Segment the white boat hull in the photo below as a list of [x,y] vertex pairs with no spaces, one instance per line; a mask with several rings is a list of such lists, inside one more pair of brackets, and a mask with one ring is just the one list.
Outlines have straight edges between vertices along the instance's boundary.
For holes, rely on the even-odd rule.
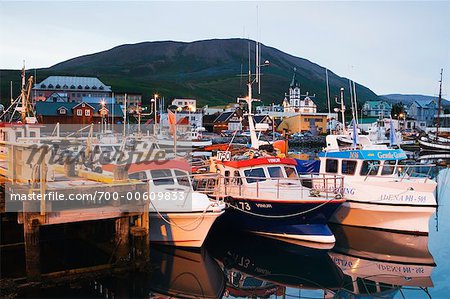
[[[205,213],[201,212],[185,212],[163,213],[159,214],[154,212],[149,212],[150,220],[150,242],[153,242],[182,247],[201,247],[208,234],[211,227],[217,218],[225,212],[223,211],[209,211]],[[161,218],[162,215],[164,219]]]
[[430,218],[436,210],[436,207],[422,206],[388,205],[380,205],[368,203],[347,201],[342,204],[330,220],[333,223],[362,227],[382,229],[392,231],[407,232],[421,234],[428,234],[429,230],[429,222]]

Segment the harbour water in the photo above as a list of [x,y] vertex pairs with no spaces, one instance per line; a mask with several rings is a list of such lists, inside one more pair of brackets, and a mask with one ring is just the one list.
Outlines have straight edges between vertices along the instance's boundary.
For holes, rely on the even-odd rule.
[[[12,298],[213,298],[431,298],[448,298],[450,291],[448,275],[450,271],[450,250],[449,246],[450,226],[450,169],[441,170],[438,191],[439,208],[429,223],[430,231],[429,236],[418,236],[335,225],[331,227],[338,240],[332,249],[312,243],[288,243],[266,237],[230,230],[225,223],[217,222],[201,250],[188,250],[166,246],[150,245],[150,264],[143,267],[80,276],[73,280],[57,283],[47,282],[43,285],[24,287],[8,294]],[[59,270],[62,277],[69,274],[65,270],[77,266],[108,262],[109,257],[101,254],[99,243],[107,244],[110,233],[106,228],[99,228],[94,232],[96,244],[77,240],[77,227],[69,230],[59,227],[47,237],[43,235],[46,256],[40,256],[47,270]],[[19,256],[6,255],[3,249],[2,264],[2,273],[7,270],[14,272],[22,267]]]

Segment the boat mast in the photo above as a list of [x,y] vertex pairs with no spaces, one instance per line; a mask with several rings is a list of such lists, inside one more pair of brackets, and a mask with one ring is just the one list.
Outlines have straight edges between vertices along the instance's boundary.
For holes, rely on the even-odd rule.
[[441,67],[440,80],[439,96],[438,99],[438,108],[436,122],[436,140],[438,140],[438,135],[440,123],[440,116],[441,108],[442,90],[442,78],[443,70]]
[[329,85],[328,70],[327,68],[325,69],[326,73],[326,92],[327,96],[328,114],[328,124],[327,124],[329,128],[329,134],[331,134],[331,107],[330,98]]

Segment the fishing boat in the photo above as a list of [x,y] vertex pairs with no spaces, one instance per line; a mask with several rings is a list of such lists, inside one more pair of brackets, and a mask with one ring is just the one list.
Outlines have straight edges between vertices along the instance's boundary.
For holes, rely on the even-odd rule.
[[442,75],[443,71],[441,68],[440,79],[440,86],[438,100],[438,109],[436,117],[436,129],[434,133],[430,133],[425,136],[422,136],[419,140],[420,147],[423,151],[430,152],[446,153],[450,153],[450,138],[439,135],[439,130],[441,125],[442,97]]
[[400,292],[402,287],[415,288],[425,290],[433,285],[431,274],[436,265],[432,256],[428,249],[428,236],[421,236],[376,230],[364,228],[336,225],[331,226],[337,237],[336,245],[329,254],[338,267],[343,271],[346,283],[343,288],[336,293],[337,297],[344,298],[370,295],[379,298],[393,298]]
[[[230,223],[234,223],[242,229],[259,234],[278,238],[295,239],[314,242],[329,243],[334,243],[335,239],[328,227],[327,222],[334,212],[344,201],[341,192],[343,188],[343,178],[336,176],[326,176],[318,178],[299,178],[295,167],[296,163],[295,159],[279,158],[269,156],[244,160],[216,161],[215,169],[221,176],[216,188],[216,194],[223,196],[230,206],[225,217],[230,219]],[[323,184],[330,186],[329,190],[320,191],[313,188],[312,185]]]
[[[437,204],[434,193],[437,185],[430,177],[433,165],[414,165],[401,163],[408,158],[403,150],[391,148],[385,145],[375,145],[365,136],[359,136],[355,133],[354,147],[345,148],[339,147],[338,140],[341,135],[328,135],[326,139],[327,147],[319,154],[321,174],[337,174],[345,177],[345,184],[343,192],[347,200],[336,212],[331,219],[331,222],[354,226],[371,227],[381,229],[424,234],[428,234],[428,222],[431,215],[435,212]],[[330,187],[314,185],[318,189]]]
[[[258,42],[256,48],[257,57],[256,76],[254,80],[249,72],[248,91],[247,97],[237,99],[246,103],[251,145],[251,149],[239,155],[232,156],[230,152],[218,152],[210,164],[210,172],[218,175],[213,196],[223,198],[227,201],[229,207],[224,216],[230,224],[247,231],[262,235],[289,240],[299,240],[323,243],[334,243],[335,237],[326,224],[331,216],[344,201],[342,194],[343,186],[343,178],[337,175],[327,175],[317,178],[299,178],[295,165],[296,161],[292,159],[277,157],[268,154],[259,148],[263,145],[258,138],[252,111],[252,104],[255,100],[252,96],[252,83],[260,80],[260,67],[269,65],[268,60],[262,66],[259,61]],[[326,190],[316,190],[312,186],[316,184],[322,184],[332,187]]]
[[[162,161],[158,160],[144,161],[127,165],[129,178],[148,182],[148,193],[140,195],[142,199],[150,202],[149,208],[150,226],[150,241],[152,242],[184,247],[201,247],[208,234],[209,230],[218,217],[224,213],[225,205],[220,202],[212,201],[207,195],[193,191],[190,172],[191,166],[186,160],[175,159],[177,160],[166,160]],[[109,164],[103,166],[103,170],[113,172],[116,165]]]

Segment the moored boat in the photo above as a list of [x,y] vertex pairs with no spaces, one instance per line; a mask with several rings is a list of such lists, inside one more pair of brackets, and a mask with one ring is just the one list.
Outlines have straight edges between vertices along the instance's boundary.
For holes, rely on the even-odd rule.
[[[328,135],[327,140],[327,148],[319,154],[320,164],[320,173],[344,175],[345,181],[344,194],[347,200],[337,211],[331,219],[332,222],[350,225],[424,234],[428,234],[428,222],[431,215],[435,212],[437,204],[434,193],[437,185],[430,177],[433,165],[404,165],[400,162],[407,158],[404,150],[388,148],[384,145],[374,145],[364,136],[359,136],[360,141],[358,147],[344,149],[340,148],[337,141],[340,135]],[[325,186],[314,186],[318,188],[328,188]]]
[[[142,199],[150,202],[149,208],[150,228],[150,241],[152,242],[185,247],[201,247],[208,234],[209,230],[218,217],[224,213],[225,206],[223,203],[210,200],[207,195],[193,191],[191,177],[189,172],[191,167],[185,160],[167,160],[163,161],[153,160],[128,165],[128,170],[129,178],[148,182],[149,193],[140,195]],[[104,165],[103,169],[107,171],[113,171],[114,165]]]
[[[342,197],[343,183],[342,177],[331,175],[318,178],[299,178],[295,166],[297,162],[293,159],[270,157],[261,157],[245,160],[223,161],[217,161],[215,167],[220,174],[220,178],[215,188],[215,196],[224,197],[230,206],[224,217],[228,218],[231,225],[235,225],[241,229],[276,238],[291,239],[324,243],[332,243],[336,240],[327,225],[328,220],[336,210],[344,201]],[[330,186],[329,190],[318,190],[311,187],[317,184],[324,184]]]

